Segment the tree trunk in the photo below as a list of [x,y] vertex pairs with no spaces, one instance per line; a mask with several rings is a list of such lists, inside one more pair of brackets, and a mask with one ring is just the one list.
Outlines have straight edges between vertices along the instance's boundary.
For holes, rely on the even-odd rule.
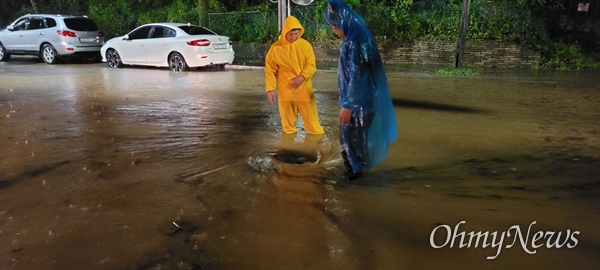
[[462,68],[464,61],[464,54],[466,43],[466,39],[469,23],[470,0],[463,0],[463,8],[461,18],[459,35],[457,43],[457,52],[456,57],[455,68]]
[[202,26],[207,27],[208,29],[209,23],[208,13],[209,7],[209,0],[199,0],[198,5],[199,3],[198,9],[199,7],[199,25]]
[[36,2],[34,0],[30,0],[30,2],[32,6],[34,13],[37,13],[35,14],[39,13],[38,10]]

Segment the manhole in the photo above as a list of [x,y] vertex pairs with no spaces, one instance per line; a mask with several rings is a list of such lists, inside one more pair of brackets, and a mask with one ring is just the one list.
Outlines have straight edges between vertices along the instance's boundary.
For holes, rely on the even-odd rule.
[[273,158],[277,161],[289,164],[297,164],[297,165],[301,164],[312,163],[312,164],[317,163],[319,159],[317,152],[313,153],[309,153],[300,151],[285,149],[279,149],[274,153]]

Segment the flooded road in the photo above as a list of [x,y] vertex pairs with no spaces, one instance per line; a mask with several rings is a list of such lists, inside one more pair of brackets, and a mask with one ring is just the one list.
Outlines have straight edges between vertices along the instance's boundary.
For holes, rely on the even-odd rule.
[[[600,82],[597,72],[543,73],[496,72],[473,78],[447,78],[390,67],[388,77],[398,120],[399,141],[393,144],[389,158],[353,183],[343,180],[337,128],[337,74],[329,69],[318,71],[313,80],[325,136],[310,136],[302,130],[295,136],[282,136],[276,107],[267,103],[261,69],[175,73],[165,69],[143,68],[108,69],[104,64],[74,64],[48,65],[34,61],[0,62],[0,269],[506,269],[597,269],[600,265]],[[490,232],[489,239],[468,244],[470,232]],[[518,238],[514,226],[519,226],[523,238]],[[504,242],[490,238],[504,234]]]

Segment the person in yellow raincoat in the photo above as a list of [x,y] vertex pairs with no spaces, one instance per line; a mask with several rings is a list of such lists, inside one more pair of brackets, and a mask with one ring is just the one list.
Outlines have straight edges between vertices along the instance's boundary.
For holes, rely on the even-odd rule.
[[283,132],[289,134],[298,132],[295,124],[298,119],[298,114],[301,116],[306,132],[310,134],[323,134],[324,130],[319,122],[318,111],[312,85],[312,77],[316,70],[316,61],[313,49],[310,43],[302,37],[304,29],[296,17],[290,16],[285,20],[279,39],[270,47],[265,60],[265,82],[269,103],[273,104],[277,98]]

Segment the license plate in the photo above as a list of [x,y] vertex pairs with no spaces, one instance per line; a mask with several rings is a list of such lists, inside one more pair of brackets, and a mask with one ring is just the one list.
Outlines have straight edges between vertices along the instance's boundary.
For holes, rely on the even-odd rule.
[[80,42],[88,43],[92,42],[96,42],[96,38],[80,38]]
[[215,49],[225,49],[227,48],[227,44],[214,44],[213,47]]

